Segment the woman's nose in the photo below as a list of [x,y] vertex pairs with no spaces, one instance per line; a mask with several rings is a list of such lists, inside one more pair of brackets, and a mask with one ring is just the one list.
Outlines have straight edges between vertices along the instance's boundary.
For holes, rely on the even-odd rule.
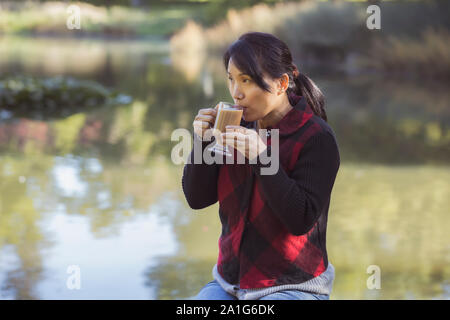
[[243,93],[236,87],[233,91],[233,98],[236,100],[242,100],[244,97]]

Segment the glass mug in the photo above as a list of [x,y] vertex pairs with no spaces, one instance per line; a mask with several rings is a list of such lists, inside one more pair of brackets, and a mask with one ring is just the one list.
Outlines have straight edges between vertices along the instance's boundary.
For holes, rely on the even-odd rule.
[[[226,133],[226,125],[233,125],[238,126],[240,125],[243,113],[243,109],[232,105],[231,103],[223,102],[219,102],[219,105],[217,109],[217,113],[213,130],[215,136],[220,133],[215,134],[217,129],[221,133]],[[222,141],[220,134],[218,140],[216,136],[216,144],[212,147],[208,148],[208,151],[213,151],[220,154],[228,156],[232,156],[232,155],[227,146],[225,146],[221,143]]]

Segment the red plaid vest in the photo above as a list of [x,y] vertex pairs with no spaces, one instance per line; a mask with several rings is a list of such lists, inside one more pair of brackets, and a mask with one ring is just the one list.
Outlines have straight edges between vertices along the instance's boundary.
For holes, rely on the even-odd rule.
[[[280,218],[285,212],[274,211],[275,202],[269,203],[266,196],[280,186],[265,182],[265,191],[263,185],[264,179],[276,179],[272,181],[285,181],[286,177],[281,174],[274,177],[263,177],[257,174],[258,165],[242,164],[228,164],[220,166],[217,184],[217,195],[219,203],[219,214],[222,225],[222,232],[219,239],[219,254],[217,264],[217,270],[226,281],[232,284],[239,284],[241,288],[260,288],[286,284],[295,284],[304,282],[318,276],[326,270],[328,262],[325,240],[330,194],[339,165],[339,155],[336,143],[329,148],[324,148],[323,156],[329,158],[320,161],[321,165],[311,165],[312,170],[319,170],[311,176],[323,172],[330,172],[317,187],[318,183],[313,181],[311,187],[307,187],[298,176],[299,186],[305,186],[302,190],[305,199],[299,199],[298,214],[308,214],[313,216],[311,226],[297,234],[292,233],[286,223],[290,217]],[[326,132],[334,136],[327,123],[314,114],[304,97],[290,95],[289,99],[293,107],[278,124],[269,129],[279,129],[279,170],[284,170],[289,179],[302,155],[302,150],[310,138]],[[321,159],[321,149],[308,153]],[[255,124],[242,121],[241,125],[251,128]],[[268,136],[267,145],[271,146],[271,138]],[[313,199],[322,199],[310,203],[306,200]],[[312,198],[316,194],[320,194],[317,198]],[[317,162],[312,158],[311,163]],[[324,151],[329,151],[330,156]]]

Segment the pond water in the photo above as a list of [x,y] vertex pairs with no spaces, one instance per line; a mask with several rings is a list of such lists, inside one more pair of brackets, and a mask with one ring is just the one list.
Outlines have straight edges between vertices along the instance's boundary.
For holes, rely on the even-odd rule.
[[[87,112],[79,112],[65,118],[44,121],[30,117],[15,118],[5,111],[0,112],[0,299],[185,299],[194,296],[202,286],[212,279],[211,269],[217,259],[220,224],[217,204],[199,211],[189,209],[181,188],[182,166],[171,163],[171,149],[176,143],[169,139],[175,128],[190,128],[197,110],[221,100],[230,101],[220,57],[180,56],[171,53],[166,42],[34,39],[30,38],[0,38],[0,80],[13,75],[53,76],[63,75],[96,81],[109,88],[132,97],[132,104],[98,108]],[[337,269],[331,299],[450,299],[450,273],[449,213],[450,209],[450,94],[444,85],[404,82],[367,76],[352,76],[305,69],[325,93],[329,123],[337,135],[341,156],[341,165],[332,194],[327,235],[327,247],[330,260]],[[381,273],[381,289],[370,289],[371,266],[378,266]],[[73,289],[73,265],[79,272],[79,289]]]

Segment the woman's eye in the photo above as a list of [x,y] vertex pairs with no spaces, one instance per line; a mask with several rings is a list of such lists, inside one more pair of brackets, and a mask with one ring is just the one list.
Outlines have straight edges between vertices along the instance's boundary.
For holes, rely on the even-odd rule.
[[[247,83],[251,82],[251,80],[249,79],[243,79],[242,82]],[[231,81],[233,81],[233,79],[229,77],[227,78]]]

